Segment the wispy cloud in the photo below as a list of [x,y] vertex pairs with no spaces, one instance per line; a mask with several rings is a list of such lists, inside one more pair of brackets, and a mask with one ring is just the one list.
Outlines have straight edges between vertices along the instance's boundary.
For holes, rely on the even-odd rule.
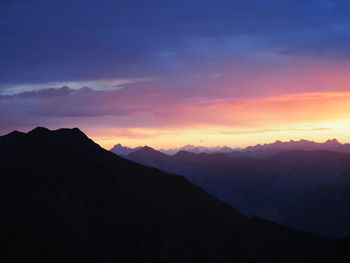
[[244,130],[238,130],[228,131],[218,132],[218,134],[231,135],[241,135],[248,134],[267,133],[283,132],[290,131],[296,132],[315,131],[327,131],[332,129],[330,128],[290,128],[286,129],[270,128],[270,129]]
[[[102,118],[106,118],[106,126],[111,125],[128,128],[133,127],[173,128],[186,127],[195,127],[213,125],[229,127],[233,125],[237,127],[270,127],[276,125],[286,125],[290,126],[294,123],[341,118],[346,118],[350,108],[350,92],[322,92],[287,94],[278,96],[244,97],[235,98],[231,96],[225,97],[226,93],[216,94],[216,98],[212,98],[211,94],[207,95],[199,93],[195,96],[186,98],[183,93],[165,92],[156,87],[146,87],[138,88],[132,87],[116,90],[93,90],[89,88],[84,88],[76,90],[65,87],[58,89],[49,89],[37,91],[25,92],[13,95],[0,96],[0,110],[2,114],[0,121],[1,127],[21,125],[26,124],[39,125],[43,120],[47,123],[55,124],[65,119],[83,120],[88,118],[92,127]],[[240,133],[283,131],[276,128],[268,129],[252,129],[241,129]],[[298,128],[293,131],[303,131]]]
[[35,92],[47,92],[47,90],[52,90],[59,89],[63,87],[66,87],[70,89],[77,90],[82,88],[87,87],[94,90],[104,90],[102,91],[111,90],[117,90],[122,89],[125,85],[147,81],[151,79],[143,78],[135,78],[133,79],[117,79],[95,80],[77,81],[55,82],[46,83],[38,84],[6,84],[0,85],[0,93],[2,96],[7,95],[14,95],[19,94],[19,95],[24,93],[31,94]]

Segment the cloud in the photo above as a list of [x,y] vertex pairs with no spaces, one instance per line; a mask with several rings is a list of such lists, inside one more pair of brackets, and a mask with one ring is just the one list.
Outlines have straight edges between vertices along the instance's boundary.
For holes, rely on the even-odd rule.
[[[0,121],[0,127],[11,128],[46,124],[56,125],[65,121],[68,123],[73,121],[79,125],[88,122],[90,126],[101,125],[101,121],[106,126],[124,127],[125,129],[141,127],[166,128],[195,127],[206,126],[210,125],[248,127],[259,125],[268,126],[278,124],[288,124],[322,119],[345,118],[349,109],[350,95],[349,91],[296,93],[277,95],[253,96],[249,93],[244,96],[227,96],[227,92],[217,93],[215,97],[210,93],[204,92],[193,93],[191,97],[186,97],[187,93],[180,92],[164,92],[162,88],[143,86],[138,88],[131,86],[123,89],[113,90],[93,90],[89,88],[83,88],[76,90],[65,87],[58,89],[48,89],[37,91],[25,92],[13,95],[0,96],[0,110],[2,114]],[[273,130],[258,129],[253,132],[265,132]]]
[[90,1],[2,0],[0,4],[0,113],[0,132],[9,131],[13,129],[28,129],[38,125],[53,127],[66,126],[81,126],[93,128],[114,127],[122,129],[130,137],[147,136],[158,131],[146,133],[135,128],[162,129],[197,129],[215,127],[234,127],[241,131],[264,131],[268,126],[275,130],[278,126],[299,127],[296,123],[346,118],[349,111],[350,64],[349,57],[350,22],[349,18],[350,2],[343,0],[285,0],[252,0],[244,1],[220,0],[215,3],[211,0],[143,1]]
[[138,83],[151,80],[149,79],[140,79],[134,78],[136,79],[116,79],[100,80],[82,81],[60,82],[56,82],[41,84],[30,84],[8,85],[3,85],[0,90],[1,90],[0,95],[11,95],[28,92],[29,95],[32,92],[47,90],[51,90],[58,89],[62,87],[68,87],[75,90],[79,89],[83,87],[88,87],[94,90],[115,90],[122,89],[126,85],[134,83]]
[[187,143],[199,138],[206,140],[208,144],[225,144],[231,135],[253,137],[249,135],[260,137],[273,133],[281,135],[285,139],[291,139],[285,136],[311,134],[315,135],[323,132],[335,134],[339,131],[347,131],[342,123],[335,127],[333,122],[348,119],[348,113],[350,109],[350,91],[296,93],[276,95],[253,96],[250,93],[236,97],[222,92],[213,95],[209,93],[195,93],[186,98],[187,93],[179,92],[166,92],[160,87],[141,86],[137,88],[134,83],[131,86],[116,90],[93,90],[89,88],[83,88],[75,90],[66,87],[19,93],[14,95],[0,95],[0,134],[4,134],[15,129],[26,131],[36,126],[46,126],[53,129],[61,127],[79,127],[99,142],[109,147],[119,141],[130,145],[145,144],[168,146]]
[[97,131],[94,132],[94,136],[100,138],[100,139],[105,137],[109,135],[118,138],[136,139],[137,140],[143,139],[158,138],[162,136],[169,135],[177,135],[177,133],[173,132],[167,132],[143,130],[137,129],[109,128],[104,128],[103,132],[102,133]]
[[289,131],[296,132],[315,131],[327,131],[332,129],[330,128],[294,128],[282,129],[274,128],[270,128],[268,129],[248,130],[240,130],[228,131],[220,132],[217,134],[232,135],[241,135],[248,134],[267,133],[284,132]]
[[[194,73],[209,69],[219,71],[229,64],[238,67],[243,64],[248,64],[254,68],[256,61],[264,67],[264,62],[279,53],[289,55],[298,53],[307,56],[309,50],[316,46],[315,55],[332,54],[336,48],[337,58],[341,58],[343,53],[348,54],[349,49],[346,41],[329,44],[336,39],[349,37],[349,17],[350,3],[342,0],[335,1],[291,0],[286,1],[268,0],[264,1],[258,0],[241,1],[221,0],[216,2],[199,0],[165,2],[160,0],[150,1],[117,1],[107,0],[102,4],[98,1],[57,1],[35,0],[29,2],[21,0],[11,1],[4,0],[0,4],[0,15],[2,19],[0,26],[0,81],[0,90],[11,86],[54,83],[91,81],[106,79],[155,78],[165,76],[176,78],[187,72]],[[251,54],[271,54],[257,60],[252,60]]]

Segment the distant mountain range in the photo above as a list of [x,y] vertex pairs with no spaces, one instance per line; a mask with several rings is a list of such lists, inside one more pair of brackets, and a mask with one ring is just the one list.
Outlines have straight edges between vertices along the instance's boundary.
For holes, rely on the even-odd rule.
[[[210,147],[200,146],[190,145],[190,144],[179,148],[167,149],[161,149],[157,150],[159,151],[166,154],[171,155],[175,154],[180,151],[187,151],[195,153],[203,153],[201,152],[210,153],[229,153],[235,150],[240,150],[240,148],[233,148],[225,146],[221,147],[220,146],[216,147]],[[127,155],[132,152],[139,150],[143,146],[140,146],[133,148],[125,146],[120,145],[122,144],[116,144],[110,151],[118,155],[122,155],[123,156]]]
[[[315,232],[333,236],[342,236],[350,234],[350,183],[350,154],[321,150],[287,150],[274,152],[273,156],[254,158],[250,156],[238,157],[231,154],[208,154],[204,153],[198,154],[185,151],[181,151],[171,156],[165,154],[148,147],[143,147],[137,151],[130,153],[127,158],[139,163],[157,168],[167,172],[184,176],[218,198],[227,202],[244,214],[265,218],[292,227],[302,230]],[[327,141],[324,145],[335,147],[338,143],[334,141]],[[256,147],[258,154],[270,150],[266,148]]]
[[[326,150],[346,153],[350,153],[350,144],[348,143],[343,144],[339,142],[335,139],[331,139],[321,143],[306,140],[302,140],[296,141],[292,140],[287,142],[276,141],[276,142],[268,144],[259,144],[254,146],[250,146],[242,149],[240,148],[233,148],[226,146],[209,147],[201,146],[190,145],[186,145],[180,148],[168,149],[159,149],[160,152],[170,155],[176,154],[178,152],[182,151],[186,151],[194,153],[223,153],[228,154],[233,157],[239,157],[248,156],[258,158],[262,158],[270,156],[288,150]],[[116,154],[121,155],[127,155],[142,148],[141,146],[134,148],[127,147],[120,144],[117,144],[110,150]]]
[[[72,263],[143,262],[216,262],[257,263],[304,262],[307,257],[326,249],[334,240],[316,235],[292,230],[274,223],[254,217],[244,216],[227,204],[210,195],[181,176],[174,175],[127,160],[101,148],[78,129],[62,129],[54,131],[39,127],[27,133],[13,132],[0,138],[0,152],[1,236],[3,241],[1,258],[7,262],[22,262],[33,260],[38,263]],[[152,156],[159,158],[168,157],[149,148],[143,148],[129,154]],[[186,156],[192,153],[183,152],[175,156],[184,166],[190,160]],[[218,175],[228,167],[219,166]],[[212,169],[210,160],[206,168]],[[204,155],[194,155],[202,159]]]
[[277,141],[273,143],[267,144],[259,144],[254,146],[250,146],[242,150],[244,152],[268,151],[273,149],[288,150],[304,150],[308,151],[315,150],[323,150],[334,151],[339,152],[350,153],[350,143],[341,144],[338,140],[334,139],[329,139],[323,143],[313,142],[315,141],[301,140],[297,141],[291,140],[287,142]]
[[110,151],[116,154],[121,156],[125,156],[142,148],[141,146],[135,148],[131,148],[126,146],[122,146],[121,144],[118,144],[114,146]]

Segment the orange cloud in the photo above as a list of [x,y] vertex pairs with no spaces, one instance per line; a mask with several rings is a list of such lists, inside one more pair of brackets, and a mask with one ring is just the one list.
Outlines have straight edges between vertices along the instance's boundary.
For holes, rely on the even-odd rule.
[[173,112],[168,118],[172,119],[177,126],[183,124],[183,126],[214,125],[231,126],[231,125],[243,127],[247,126],[251,127],[258,126],[267,126],[277,124],[289,124],[310,121],[330,120],[348,118],[350,110],[350,91],[346,92],[329,92],[307,93],[290,94],[278,96],[267,97],[256,99],[248,99],[244,101],[238,101],[217,103],[208,105],[197,105],[185,106]]
[[346,133],[350,131],[350,90],[341,92],[333,92],[297,93],[278,96],[269,96],[257,99],[248,99],[240,101],[207,103],[199,103],[194,105],[182,106],[159,115],[159,120],[165,120],[152,127],[136,127],[125,132],[115,129],[108,135],[115,140],[106,140],[102,143],[109,147],[118,142],[133,146],[146,144],[156,147],[173,147],[188,143],[201,144],[204,140],[206,145],[214,146],[227,144],[233,146],[244,146],[257,143],[272,141],[279,139],[283,140],[296,139],[318,139],[322,140],[335,137],[346,140]]

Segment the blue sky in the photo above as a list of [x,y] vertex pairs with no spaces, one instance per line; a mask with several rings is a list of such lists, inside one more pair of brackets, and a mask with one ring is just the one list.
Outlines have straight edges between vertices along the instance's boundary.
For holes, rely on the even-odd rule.
[[[171,1],[99,1],[1,0],[0,5],[0,108],[5,112],[0,124],[3,132],[16,128],[27,129],[36,125],[58,126],[71,125],[91,127],[100,125],[93,117],[106,117],[106,125],[124,128],[164,128],[162,116],[170,116],[169,109],[221,103],[240,103],[248,99],[254,99],[298,93],[319,92],[346,92],[350,81],[347,77],[350,55],[350,2],[343,0],[289,0],[283,1],[267,0]],[[149,120],[139,126],[140,117],[135,118],[130,115],[136,113],[147,115]],[[245,124],[227,120],[227,126],[236,125],[243,129]],[[106,97],[114,97],[114,104],[110,107],[105,105]],[[197,125],[218,125],[211,120],[201,122]],[[74,122],[66,117],[73,115],[77,117]],[[78,92],[81,96],[64,97]],[[186,126],[174,117],[173,122]],[[187,123],[196,124],[195,117]],[[55,105],[56,110],[50,109],[47,105]],[[51,97],[40,96],[51,92]],[[332,77],[324,79],[325,73]],[[93,104],[90,97],[96,98]]]
[[349,17],[350,9],[349,1],[312,0],[274,1],[221,1],[102,1],[31,1],[3,0],[0,4],[0,32],[1,36],[0,53],[0,83],[3,88],[15,83],[24,84],[90,80],[112,78],[144,78],[155,77],[159,74],[171,75],[184,73],[171,70],[178,64],[187,64],[191,71],[217,69],[218,65],[207,66],[201,65],[214,60],[244,59],[244,55],[260,50],[281,53],[287,56],[314,56],[320,59],[348,59],[350,55]]

